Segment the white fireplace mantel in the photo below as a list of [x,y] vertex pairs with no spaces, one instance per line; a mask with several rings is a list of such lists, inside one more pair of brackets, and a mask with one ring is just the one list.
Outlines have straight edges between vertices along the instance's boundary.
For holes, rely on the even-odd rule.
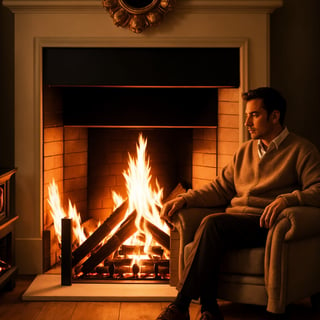
[[[135,47],[148,46],[159,47],[163,46],[180,47],[186,46],[201,47],[240,47],[240,91],[269,84],[269,14],[282,5],[282,0],[178,0],[175,9],[168,14],[159,26],[155,26],[137,35],[127,29],[116,27],[111,18],[104,9],[100,0],[4,0],[2,4],[14,12],[15,55],[15,165],[18,169],[16,176],[16,209],[19,219],[16,228],[16,262],[21,274],[38,274],[43,272],[42,243],[43,218],[42,181],[42,98],[42,47],[95,47],[128,46]],[[239,123],[239,140],[243,140],[243,124]],[[239,119],[243,117],[243,105],[239,103]]]

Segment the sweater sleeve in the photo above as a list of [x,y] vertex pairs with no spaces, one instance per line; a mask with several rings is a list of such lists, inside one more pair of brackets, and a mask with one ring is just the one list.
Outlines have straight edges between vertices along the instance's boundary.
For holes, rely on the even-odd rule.
[[212,180],[211,182],[206,184],[202,187],[198,189],[190,189],[185,193],[180,195],[185,199],[187,207],[214,207],[227,206],[235,194],[234,179],[234,162],[232,161],[225,167],[223,169],[220,175]]
[[299,182],[300,188],[293,191],[294,192],[278,195],[283,198],[284,198],[289,206],[309,206],[320,207],[320,155],[318,151],[315,146],[311,146],[307,151],[301,152],[298,158],[296,166],[297,174]]

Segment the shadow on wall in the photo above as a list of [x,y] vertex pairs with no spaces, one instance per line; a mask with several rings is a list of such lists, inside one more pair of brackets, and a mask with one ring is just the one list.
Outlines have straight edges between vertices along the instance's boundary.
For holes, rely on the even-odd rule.
[[299,1],[301,0],[284,0],[284,6],[276,10],[271,16],[271,85],[282,92],[287,99],[288,104],[287,123],[289,130],[310,139],[320,150],[319,127],[319,120],[320,115],[319,100],[319,95],[320,79],[319,75],[320,69],[320,45],[314,45],[319,43],[320,31],[320,24],[318,18],[318,14],[320,11],[320,2],[313,0]]

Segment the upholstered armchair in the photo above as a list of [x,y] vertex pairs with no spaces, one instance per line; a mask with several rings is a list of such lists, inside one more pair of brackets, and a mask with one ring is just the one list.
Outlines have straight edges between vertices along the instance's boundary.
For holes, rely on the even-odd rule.
[[[289,207],[280,214],[275,224],[269,231],[265,247],[248,249],[235,250],[226,254],[222,263],[219,281],[218,298],[240,303],[264,305],[270,313],[284,313],[287,305],[307,297],[312,297],[311,301],[315,304],[319,304],[320,282],[320,208],[308,207]],[[173,220],[174,228],[171,234],[171,269],[176,272],[180,277],[184,267],[185,258],[189,251],[194,234],[201,221],[205,216],[214,212],[221,212],[221,209],[195,208],[190,208],[179,211]],[[177,284],[178,277],[171,278],[171,285]]]

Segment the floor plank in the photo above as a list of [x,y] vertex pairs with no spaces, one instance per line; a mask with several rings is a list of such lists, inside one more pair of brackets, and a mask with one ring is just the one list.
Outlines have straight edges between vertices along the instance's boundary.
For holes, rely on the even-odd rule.
[[72,316],[71,320],[80,320],[84,319],[84,314],[90,315],[87,319],[102,320],[118,320],[119,318],[120,306],[120,302],[78,302],[74,312]]
[[41,311],[44,305],[42,302],[30,303],[2,303],[1,301],[0,308],[0,319],[3,320],[35,320]]
[[161,307],[162,307],[160,302],[151,302],[147,303],[139,302],[122,302],[121,304],[119,320],[154,320],[158,316],[161,311]]
[[[190,318],[190,320],[195,320],[200,318],[200,311],[201,307],[200,306],[198,303],[191,303],[189,310]],[[169,305],[169,301],[168,303],[162,303],[162,310],[168,306]],[[156,318],[155,316],[154,320]]]
[[71,319],[76,307],[76,302],[49,302],[45,303],[39,314],[36,318],[35,320],[57,320],[55,319],[64,320],[69,320]]

